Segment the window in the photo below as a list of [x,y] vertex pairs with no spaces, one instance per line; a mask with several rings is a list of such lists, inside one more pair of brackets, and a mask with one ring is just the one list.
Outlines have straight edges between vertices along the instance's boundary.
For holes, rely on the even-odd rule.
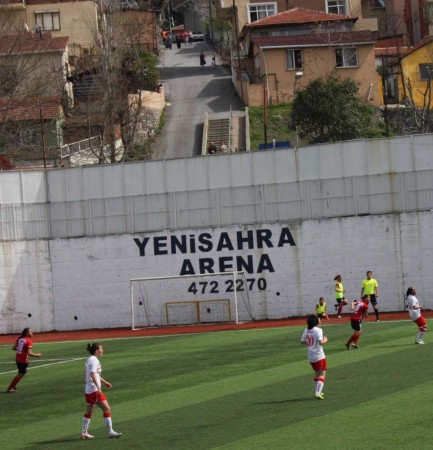
[[60,30],[60,15],[59,11],[46,11],[42,12],[35,12],[35,23],[40,26],[42,30]]
[[253,22],[260,19],[273,15],[276,13],[276,4],[274,3],[268,3],[264,4],[249,4],[248,7],[249,22]]
[[419,64],[419,68],[420,80],[429,80],[433,79],[433,64],[429,64],[423,63],[424,64]]
[[346,15],[347,8],[346,7],[346,0],[327,0],[327,12],[330,13],[338,14],[342,15]]
[[353,47],[349,47],[347,48],[339,48],[335,50],[336,56],[336,68],[349,68],[358,67],[358,60],[357,49]]
[[386,9],[385,0],[371,0],[371,8],[374,9]]
[[290,70],[294,70],[303,69],[303,54],[302,50],[296,49],[294,50],[288,50],[286,51],[287,57],[287,69]]
[[30,130],[19,130],[15,136],[15,141],[16,145],[23,147],[35,147],[41,145],[41,140],[40,131],[36,130],[28,129]]

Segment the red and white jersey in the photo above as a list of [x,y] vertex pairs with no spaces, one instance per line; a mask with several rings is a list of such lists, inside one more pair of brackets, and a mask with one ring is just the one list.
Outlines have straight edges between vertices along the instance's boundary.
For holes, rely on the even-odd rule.
[[29,361],[29,357],[28,353],[29,351],[32,347],[32,342],[30,338],[26,337],[21,337],[19,338],[18,338],[15,344],[16,352],[16,362],[23,363],[28,363]]
[[351,320],[355,320],[361,323],[364,317],[364,314],[368,312],[368,303],[362,300],[358,300],[355,305],[354,308],[353,312],[351,316]]
[[307,343],[308,347],[308,358],[309,362],[313,363],[325,358],[325,355],[322,344],[321,345],[319,341],[323,340],[323,330],[318,327],[315,327],[311,329],[305,329],[301,339],[301,343]]
[[[421,316],[421,311],[419,308],[419,304],[418,300],[415,296],[411,295],[408,295],[406,302],[410,318],[415,321],[416,320]],[[415,306],[418,309],[414,309]]]
[[[96,391],[100,388],[101,384],[100,380],[101,368],[101,364],[96,356],[92,355],[87,360],[85,364],[86,371],[85,378],[85,394],[89,394]],[[92,372],[96,374],[98,385],[95,384],[91,376]]]

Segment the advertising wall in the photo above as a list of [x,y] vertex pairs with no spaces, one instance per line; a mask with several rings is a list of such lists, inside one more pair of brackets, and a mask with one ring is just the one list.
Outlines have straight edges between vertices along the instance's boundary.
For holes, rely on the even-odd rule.
[[[379,304],[381,310],[404,310],[404,292],[410,284],[417,286],[420,298],[427,302],[432,287],[431,274],[433,241],[429,226],[433,218],[432,212],[417,213],[394,214],[248,226],[241,226],[101,237],[2,243],[1,251],[2,308],[0,322],[0,333],[17,332],[26,325],[37,331],[121,327],[131,326],[131,312],[129,282],[130,278],[193,274],[202,272],[243,270],[245,274],[253,314],[256,319],[277,318],[305,315],[312,312],[318,297],[324,296],[333,313],[333,277],[341,273],[349,301],[359,296],[361,282],[367,270],[372,270],[379,283]],[[208,293],[190,291],[187,295],[193,300]],[[218,288],[225,291],[222,283]]]

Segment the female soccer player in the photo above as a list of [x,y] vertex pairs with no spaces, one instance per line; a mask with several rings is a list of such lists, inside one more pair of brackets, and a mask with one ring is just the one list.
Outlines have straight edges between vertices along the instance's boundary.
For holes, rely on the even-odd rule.
[[362,331],[362,322],[365,316],[367,317],[370,299],[370,295],[364,295],[361,300],[356,301],[352,302],[350,309],[354,311],[351,316],[351,326],[354,331],[353,333],[345,345],[348,350],[351,350],[351,346],[358,350],[358,342],[360,338]]
[[410,318],[418,325],[419,331],[414,344],[424,344],[424,341],[421,339],[427,330],[427,324],[425,319],[420,312],[425,308],[422,306],[420,306],[418,300],[416,296],[416,288],[412,287],[409,287],[406,293],[406,306],[407,306]]
[[321,323],[321,319],[324,318],[329,319],[329,317],[327,311],[327,305],[323,297],[320,297],[319,300],[320,301],[316,304],[315,311],[316,316],[319,318],[319,324]]
[[348,303],[345,297],[345,292],[344,287],[342,283],[342,279],[341,275],[337,275],[334,277],[335,285],[335,296],[336,304],[334,305],[337,310],[337,314],[338,318],[341,318],[341,314],[342,312],[343,306],[347,305]]
[[24,328],[20,336],[12,347],[12,350],[16,351],[16,364],[18,369],[18,373],[13,379],[7,389],[7,393],[14,393],[17,391],[16,386],[25,375],[27,372],[29,361],[29,356],[41,358],[42,354],[40,353],[33,353],[31,349],[32,349],[32,341],[33,331],[29,328]]
[[120,437],[122,433],[115,432],[112,427],[111,410],[107,400],[101,389],[101,383],[108,388],[112,388],[112,385],[108,381],[101,377],[101,365],[98,358],[103,355],[103,349],[101,344],[98,343],[88,344],[87,350],[91,355],[87,360],[85,366],[86,370],[85,381],[85,395],[87,406],[83,419],[81,435],[81,439],[90,439],[94,437],[87,432],[90,424],[92,413],[96,404],[100,407],[103,412],[104,421],[108,431],[108,436],[111,438],[115,438]]
[[321,328],[318,327],[318,317],[315,315],[310,315],[307,320],[307,328],[305,329],[301,339],[301,343],[308,345],[308,359],[315,373],[315,398],[322,400],[324,399],[324,395],[322,392],[324,385],[327,368],[326,357],[322,346],[328,342],[328,338],[323,336],[323,332]]

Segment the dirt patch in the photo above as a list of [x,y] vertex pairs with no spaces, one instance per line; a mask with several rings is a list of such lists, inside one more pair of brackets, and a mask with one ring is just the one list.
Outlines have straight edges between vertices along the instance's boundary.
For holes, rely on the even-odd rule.
[[[147,328],[134,331],[128,328],[104,329],[94,329],[67,331],[58,331],[39,333],[35,333],[34,342],[55,342],[73,340],[77,340],[96,341],[100,339],[104,339],[126,337],[149,336],[158,336],[182,334],[198,333],[234,330],[256,329],[263,328],[306,325],[306,317],[297,317],[293,318],[274,320],[267,320],[237,324],[231,323],[203,325],[162,327]],[[409,319],[407,312],[387,312],[380,314],[380,321],[400,320]],[[329,320],[324,320],[322,324],[328,324],[347,323],[351,314],[343,314],[342,318],[331,317]],[[18,335],[0,335],[0,344],[13,344]],[[426,311],[422,314],[427,318],[433,318],[433,311]],[[374,322],[376,317],[372,313],[364,322]]]

